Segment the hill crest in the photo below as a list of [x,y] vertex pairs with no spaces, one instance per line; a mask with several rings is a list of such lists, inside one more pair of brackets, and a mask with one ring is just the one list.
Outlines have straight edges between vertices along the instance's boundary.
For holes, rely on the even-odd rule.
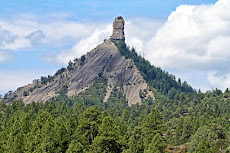
[[121,85],[124,91],[124,95],[128,101],[129,105],[138,103],[141,104],[141,99],[139,95],[139,91],[148,91],[146,97],[150,96],[154,100],[154,94],[149,89],[147,82],[143,78],[132,60],[133,59],[127,59],[121,55],[118,49],[114,43],[109,39],[108,39],[88,53],[75,61],[75,63],[69,63],[67,69],[61,69],[53,76],[44,79],[48,80],[46,82],[42,77],[41,80],[20,88],[8,97],[11,99],[23,100],[27,104],[34,102],[44,102],[50,99],[59,95],[64,90],[69,97],[74,97],[88,88],[92,85],[96,78],[102,77],[107,79],[107,87],[104,100],[102,101],[106,102],[110,96],[113,87],[117,84]]
[[114,87],[118,86],[122,91],[122,96],[127,100],[129,105],[136,104],[141,104],[145,99],[156,100],[152,90],[156,90],[162,94],[172,98],[178,93],[184,92],[187,93],[196,91],[185,82],[181,83],[180,78],[177,82],[174,76],[158,68],[153,66],[147,61],[136,53],[134,49],[130,49],[125,43],[124,26],[125,22],[122,17],[118,16],[113,23],[113,33],[110,39],[106,40],[91,51],[79,58],[74,60],[74,63],[70,61],[68,66],[57,71],[54,76],[42,77],[39,79],[35,80],[30,84],[19,88],[14,92],[7,95],[7,101],[20,100],[27,104],[34,102],[44,102],[63,94],[73,98],[93,86],[94,82],[99,78],[104,78],[106,81],[106,87],[103,93],[103,98],[101,101],[105,102],[109,99]]

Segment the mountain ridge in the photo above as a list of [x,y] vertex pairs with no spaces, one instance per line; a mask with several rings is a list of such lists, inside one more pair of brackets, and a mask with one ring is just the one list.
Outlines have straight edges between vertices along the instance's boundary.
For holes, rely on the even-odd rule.
[[[51,81],[46,82],[42,79],[38,81],[23,87],[13,93],[8,97],[13,99],[22,100],[27,104],[33,102],[44,102],[54,97],[58,96],[63,88],[68,88],[66,93],[70,98],[78,94],[91,86],[94,81],[96,77],[105,77],[108,81],[108,85],[106,93],[107,97],[105,97],[104,102],[106,102],[109,97],[111,90],[108,88],[113,88],[115,84],[120,83],[124,89],[124,93],[126,97],[129,102],[129,105],[139,103],[140,105],[141,101],[139,95],[139,91],[149,89],[147,84],[131,59],[125,59],[125,57],[121,55],[114,43],[109,39],[99,45],[90,52],[83,56],[74,63],[70,63],[68,67],[61,74],[61,71],[57,72],[56,75],[46,78]],[[147,97],[149,96],[153,99],[155,99],[154,94],[149,90]],[[40,88],[36,88],[37,85]]]
[[107,80],[106,84],[107,86],[103,95],[103,102],[107,102],[110,97],[113,88],[114,88],[118,83],[123,92],[123,96],[127,99],[129,106],[133,104],[141,104],[146,99],[155,100],[155,96],[152,90],[157,89],[157,91],[172,98],[178,93],[183,92],[187,93],[196,91],[185,82],[182,84],[178,79],[178,83],[175,79],[176,76],[170,75],[159,68],[154,67],[150,63],[140,56],[138,56],[134,49],[130,50],[125,43],[125,39],[124,26],[125,22],[122,16],[118,16],[113,23],[113,33],[110,39],[107,39],[85,55],[78,59],[76,58],[74,63],[70,61],[67,67],[59,70],[53,76],[43,77],[40,79],[35,80],[30,84],[19,88],[14,92],[8,94],[6,99],[9,101],[16,100],[21,100],[26,104],[34,102],[44,102],[63,94],[65,94],[70,97],[74,97],[91,87],[97,78],[103,77]]

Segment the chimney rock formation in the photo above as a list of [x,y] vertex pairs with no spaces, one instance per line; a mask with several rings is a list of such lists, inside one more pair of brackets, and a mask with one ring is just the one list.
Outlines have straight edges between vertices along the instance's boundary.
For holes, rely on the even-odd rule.
[[[89,89],[94,86],[94,82],[96,82],[98,78],[103,77],[106,81],[103,88],[103,102],[108,102],[111,97],[114,96],[113,91],[118,90],[124,96],[130,106],[133,104],[141,104],[143,97],[140,97],[140,93],[141,91],[145,93],[144,99],[149,98],[155,99],[153,92],[149,88],[147,83],[142,76],[140,72],[132,59],[128,59],[121,55],[117,47],[113,41],[125,41],[124,30],[124,24],[125,22],[122,17],[117,17],[113,23],[113,34],[110,39],[107,40],[93,49],[93,50],[82,56],[85,58],[80,58],[66,68],[63,68],[57,71],[56,74],[48,78],[44,78],[23,87],[19,88],[7,98],[9,101],[16,100],[22,100],[26,104],[34,102],[44,102],[63,94],[64,90],[66,95],[73,98],[85,92]],[[88,94],[89,98],[91,95],[89,92]]]
[[116,18],[115,19],[113,23],[113,33],[111,37],[112,40],[117,41],[125,41],[124,26],[125,22],[123,18],[124,17],[119,16]]

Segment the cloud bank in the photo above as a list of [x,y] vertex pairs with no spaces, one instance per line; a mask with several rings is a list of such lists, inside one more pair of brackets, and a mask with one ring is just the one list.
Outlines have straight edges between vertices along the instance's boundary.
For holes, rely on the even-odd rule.
[[[129,46],[133,46],[137,52],[149,60],[153,65],[161,67],[173,73],[178,74],[185,80],[196,88],[201,88],[205,86],[205,89],[219,88],[223,90],[230,86],[230,68],[228,64],[230,60],[230,0],[220,0],[212,5],[182,5],[177,7],[175,11],[171,13],[166,22],[152,20],[147,18],[127,19],[125,27],[126,42]],[[32,48],[38,46],[42,46],[46,48],[48,53],[51,50],[55,50],[54,54],[45,53],[43,59],[53,63],[57,62],[67,64],[69,61],[81,56],[95,47],[105,39],[109,38],[112,33],[112,19],[110,23],[95,23],[88,21],[83,22],[79,21],[68,20],[69,15],[63,14],[54,14],[43,17],[36,15],[23,15],[11,20],[6,20],[0,19],[0,62],[6,61],[10,56],[9,51],[18,51],[24,48]]]
[[[177,8],[176,11],[172,12],[162,27],[158,30],[156,34],[147,44],[145,48],[148,60],[150,60],[152,64],[162,67],[167,68],[183,70],[190,70],[194,72],[205,71],[209,74],[207,79],[211,85],[223,89],[230,86],[229,80],[230,76],[225,74],[230,71],[230,67],[228,65],[230,61],[230,17],[230,0],[220,0],[213,5],[200,5],[196,6],[188,5],[182,5]],[[200,75],[196,73],[191,75]],[[221,75],[223,77],[215,77]]]
[[65,64],[69,62],[71,60],[73,61],[76,57],[78,58],[90,51],[94,48],[99,44],[102,43],[105,38],[109,38],[111,34],[112,29],[112,25],[103,25],[99,28],[97,28],[91,33],[93,34],[85,38],[83,38],[75,45],[69,50],[64,50],[59,54],[58,54],[56,59],[57,61]]
[[146,47],[146,51],[149,56],[149,60],[153,63],[159,66],[174,68],[179,68],[184,69],[184,68],[208,70],[207,69],[213,70],[212,69],[217,67],[223,69],[223,66],[226,66],[230,55],[230,43],[228,43],[230,39],[230,28],[229,30],[230,22],[230,0],[219,0],[216,4],[212,5],[198,5],[200,6],[183,5],[178,7],[175,12],[172,12],[167,21],[157,32],[156,36],[152,38]]

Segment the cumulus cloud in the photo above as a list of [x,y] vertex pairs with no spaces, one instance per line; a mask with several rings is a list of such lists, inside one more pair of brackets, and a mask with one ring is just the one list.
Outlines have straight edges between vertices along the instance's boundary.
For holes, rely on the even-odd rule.
[[[69,50],[64,50],[57,56],[56,61],[66,64],[71,60],[72,60],[77,57],[79,58],[80,57],[90,51],[94,48],[99,44],[103,42],[104,39],[109,39],[112,34],[112,25],[111,23],[109,24],[104,24],[96,26],[90,35],[81,39]],[[146,41],[155,33],[157,28],[161,26],[161,21],[157,21],[145,18],[138,18],[140,19],[128,20],[126,22],[125,27],[126,43],[130,46],[134,47],[141,55],[142,55],[145,42]]]
[[5,29],[1,28],[1,25],[0,28],[0,49],[7,50],[16,50],[22,48],[28,47],[31,46],[29,41],[28,40],[24,38],[13,34],[9,31]]
[[41,69],[37,70],[33,69],[25,70],[25,69],[23,70],[1,70],[0,81],[0,95],[2,95],[11,90],[15,90],[19,87],[21,87],[30,83],[32,83],[32,80],[37,79],[39,79],[40,76],[46,76],[55,72],[55,70],[51,70]]
[[4,45],[4,49],[10,50],[12,51],[16,51],[20,49],[30,47],[32,46],[29,40],[21,37],[17,37],[13,43],[5,43]]
[[80,57],[84,54],[90,51],[94,48],[99,44],[102,43],[105,38],[109,38],[110,35],[111,37],[112,25],[103,25],[105,26],[98,27],[93,31],[92,35],[89,36],[80,40],[80,41],[69,50],[64,50],[59,54],[58,54],[57,58],[56,58],[58,62],[66,64],[71,60],[72,60],[77,57],[79,58]]
[[217,67],[221,68],[229,62],[228,58],[230,55],[229,48],[230,50],[230,45],[229,41],[230,35],[230,28],[229,30],[230,22],[230,0],[219,0],[216,4],[212,5],[200,5],[196,6],[188,5],[182,5],[177,8],[176,11],[172,12],[168,19],[161,28],[157,31],[156,36],[153,37],[146,46],[146,50],[148,55],[148,59],[154,64],[163,67],[186,69],[186,68],[195,69],[203,69],[205,70],[210,69],[210,70]]
[[1,25],[0,27],[0,48],[1,48],[5,47],[2,45],[12,43],[15,41],[15,37],[17,36],[12,35],[9,31],[1,28]]
[[[7,19],[1,18],[0,21],[0,50],[8,50],[4,52],[4,57],[1,51],[1,61],[6,61],[4,60],[9,59],[5,57],[7,51],[13,51],[12,53],[14,54],[14,51],[24,51],[26,50],[30,51],[37,50],[38,45],[44,50],[50,51],[51,50],[56,50],[56,52],[63,50],[63,48],[67,49],[67,47],[70,48],[70,46],[84,38],[90,37],[91,33],[95,30],[95,23],[94,25],[89,22],[84,22],[68,20],[69,15],[65,14],[56,13],[58,14],[50,14],[45,16],[41,16],[32,14],[22,14],[11,16]],[[49,60],[50,62],[49,56],[44,58]],[[60,62],[52,59],[52,62]]]
[[134,47],[139,54],[143,55],[144,49],[145,45],[146,47],[146,42],[148,42],[152,36],[154,36],[158,28],[160,28],[162,25],[162,21],[158,20],[154,20],[147,18],[138,18],[134,19],[131,19],[126,21],[125,27],[126,43],[130,46]]
[[[182,79],[194,84],[196,88],[201,88],[200,83],[193,83],[196,81],[205,83],[205,90],[209,87],[218,87],[222,89],[230,86],[228,82],[230,69],[228,65],[230,57],[230,0],[220,0],[212,5],[182,5],[177,7],[176,11],[172,12],[165,23],[144,18],[130,19],[126,21],[125,30],[127,44],[134,47],[138,53],[145,56],[153,65],[161,67],[172,72],[176,72],[181,74]],[[64,14],[62,15],[54,15],[49,16],[49,20],[44,19],[40,16],[32,15],[23,15],[12,20],[6,20],[0,19],[0,24],[3,28],[0,28],[0,48],[3,50],[17,50],[24,47],[33,47],[33,45],[40,44],[47,48],[50,54],[45,53],[42,58],[50,62],[68,63],[69,61],[81,56],[91,50],[112,34],[112,27],[111,23],[92,23],[88,21],[83,22],[79,21],[68,20],[68,15]],[[7,59],[6,52],[0,52],[0,61]],[[194,82],[194,73],[197,79]]]
[[8,58],[9,60],[10,55],[9,51],[0,51],[0,63],[6,61]]
[[222,89],[222,91],[225,91],[228,86],[229,89],[230,85],[230,73],[228,73],[224,75],[219,76],[215,73],[217,72],[210,72],[208,75],[208,80],[210,83],[212,87],[212,88],[216,89],[214,88]]
[[40,44],[43,39],[45,38],[45,34],[40,30],[38,30],[31,33],[31,34],[25,37],[25,38],[30,40],[31,44],[36,45]]

